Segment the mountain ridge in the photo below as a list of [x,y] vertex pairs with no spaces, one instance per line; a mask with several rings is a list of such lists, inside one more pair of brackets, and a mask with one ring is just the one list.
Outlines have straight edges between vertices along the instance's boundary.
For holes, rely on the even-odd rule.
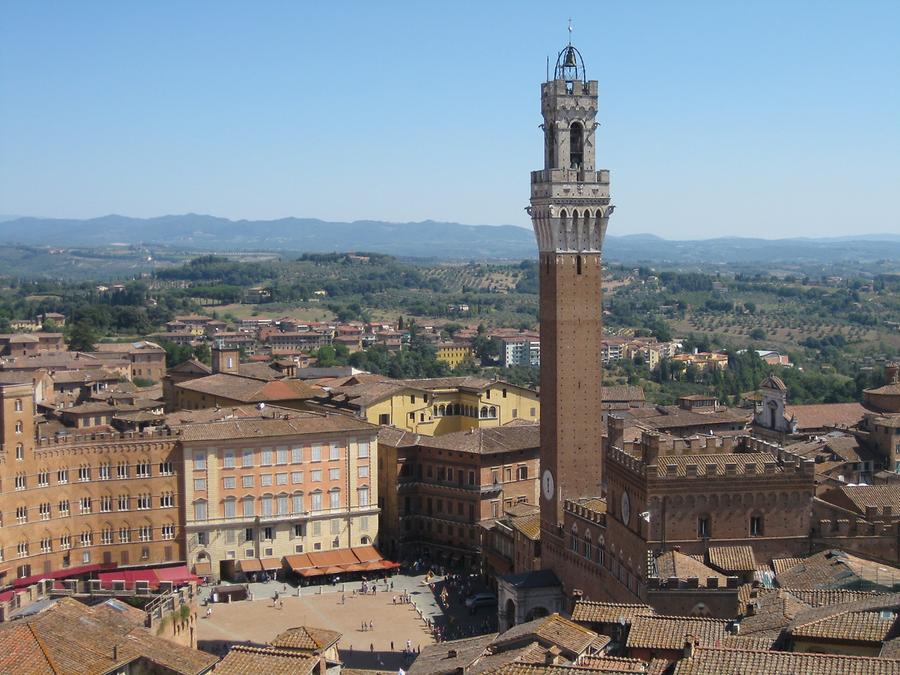
[[[0,222],[0,242],[19,245],[73,247],[102,247],[113,243],[131,245],[160,245],[183,250],[274,250],[308,252],[367,251],[411,257],[458,259],[525,259],[537,255],[532,229],[511,225],[471,225],[440,221],[394,222],[372,220],[338,221],[291,217],[268,220],[235,220],[207,214],[187,213],[141,218],[112,214],[86,219],[22,217]],[[790,261],[815,262],[900,260],[900,236],[889,233],[818,238],[798,237],[771,239],[732,236],[695,240],[671,240],[647,233],[608,235],[603,257],[627,263],[646,261],[689,263],[767,262]]]

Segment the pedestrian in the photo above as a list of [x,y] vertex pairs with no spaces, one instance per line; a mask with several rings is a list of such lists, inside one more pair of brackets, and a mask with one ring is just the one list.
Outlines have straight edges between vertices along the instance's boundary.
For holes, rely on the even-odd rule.
[[207,619],[211,617],[212,609],[210,606],[208,606],[206,612],[206,617]]
[[374,620],[370,620],[369,625],[369,630],[374,630]]
[[367,629],[367,625],[365,621],[362,621],[361,626],[362,626],[362,630],[364,633]]
[[394,650],[394,643],[392,640],[390,643],[390,648],[393,653]]
[[374,643],[370,643],[370,652],[373,653],[374,653]]

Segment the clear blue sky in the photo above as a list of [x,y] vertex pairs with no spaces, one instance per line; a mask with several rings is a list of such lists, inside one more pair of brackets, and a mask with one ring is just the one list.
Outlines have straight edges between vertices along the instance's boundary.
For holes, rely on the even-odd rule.
[[668,237],[836,235],[900,230],[900,1],[643,2],[628,0],[577,3],[499,2],[43,2],[4,0],[0,6],[0,213],[86,218],[111,213],[146,216],[193,211],[233,218],[265,219],[292,215],[330,219],[438,220],[527,226],[528,172],[542,165],[539,94],[546,58],[564,46],[569,13],[590,77],[600,81],[599,166],[611,169],[616,210],[610,234],[650,232]]

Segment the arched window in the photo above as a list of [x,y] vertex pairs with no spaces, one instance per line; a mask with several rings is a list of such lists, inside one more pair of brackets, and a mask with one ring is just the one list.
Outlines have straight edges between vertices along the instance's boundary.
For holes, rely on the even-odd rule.
[[583,163],[584,143],[584,126],[578,121],[572,123],[570,130],[570,168],[575,169],[580,168]]
[[492,418],[496,418],[497,416],[497,410],[495,406],[491,406],[489,410],[489,417]]
[[488,408],[484,405],[481,409],[480,413],[480,417],[483,418],[487,418],[488,416]]
[[23,425],[22,421],[17,421],[15,424],[15,433],[19,434],[23,433]]
[[570,547],[573,552],[577,554],[578,552],[578,538],[577,525],[573,524],[571,528],[571,534]]
[[443,405],[437,406],[437,416],[438,416],[442,417],[446,415],[446,406],[442,404]]
[[601,565],[601,566],[605,564],[605,541],[603,535],[601,534],[598,540],[596,552],[596,562]]
[[586,530],[583,545],[583,556],[588,559],[592,558],[591,557],[592,537],[590,530]]

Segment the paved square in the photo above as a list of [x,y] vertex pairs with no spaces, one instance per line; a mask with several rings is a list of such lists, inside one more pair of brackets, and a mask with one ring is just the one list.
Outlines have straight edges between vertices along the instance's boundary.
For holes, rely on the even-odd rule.
[[[289,589],[294,595],[282,594],[283,608],[273,607],[271,595],[282,584],[271,584],[271,590],[265,599],[256,596],[256,600],[213,604],[211,617],[199,619],[198,643],[201,648],[214,653],[223,653],[224,645],[235,642],[265,644],[285,629],[302,625],[324,628],[340,632],[343,636],[339,643],[340,652],[345,666],[360,668],[382,668],[395,671],[411,661],[403,659],[402,651],[409,639],[414,650],[433,643],[433,639],[412,604],[392,604],[392,592],[379,590],[375,595],[357,595],[332,591],[318,594],[316,588],[304,588],[301,597],[296,597],[296,589]],[[374,622],[374,629],[363,631],[360,624],[365,620]],[[205,611],[202,607],[199,615],[204,616]]]

